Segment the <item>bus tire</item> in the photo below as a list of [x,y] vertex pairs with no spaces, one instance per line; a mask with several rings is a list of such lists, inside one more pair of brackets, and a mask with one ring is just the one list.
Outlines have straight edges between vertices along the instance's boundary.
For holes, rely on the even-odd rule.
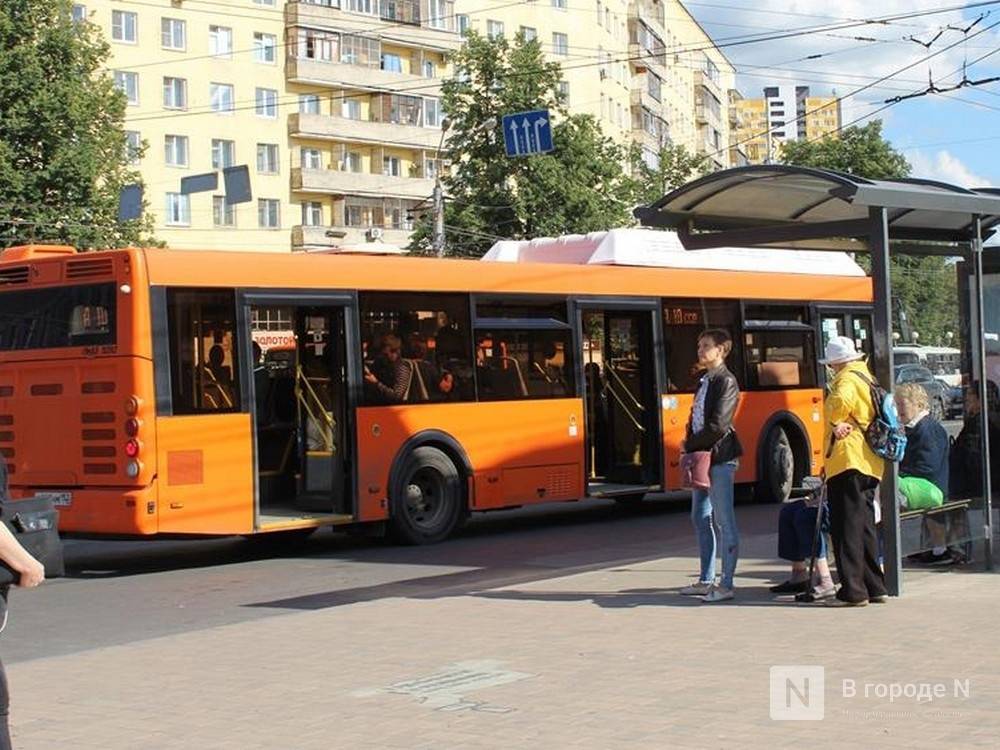
[[760,461],[760,473],[755,488],[755,498],[758,503],[782,503],[788,501],[793,486],[795,473],[795,457],[791,442],[785,428],[781,426],[774,426],[768,432],[762,444],[763,451]]
[[452,460],[442,451],[432,446],[420,446],[409,452],[404,459],[396,485],[390,489],[390,525],[394,539],[399,542],[412,545],[432,544],[444,540],[457,528],[464,510],[464,498],[462,477]]

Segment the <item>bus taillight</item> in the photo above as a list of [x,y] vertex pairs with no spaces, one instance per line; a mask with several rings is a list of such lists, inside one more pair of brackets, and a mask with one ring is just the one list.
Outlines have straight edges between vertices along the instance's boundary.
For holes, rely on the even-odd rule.
[[125,446],[125,453],[129,458],[133,458],[137,457],[140,451],[140,444],[138,440],[134,438],[127,440]]
[[134,438],[137,436],[141,422],[137,418],[133,417],[128,419],[127,419],[124,426],[126,435],[130,438]]

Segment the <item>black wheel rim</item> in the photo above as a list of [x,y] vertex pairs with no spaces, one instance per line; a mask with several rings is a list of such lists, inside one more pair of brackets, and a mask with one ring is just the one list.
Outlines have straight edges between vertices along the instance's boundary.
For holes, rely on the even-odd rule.
[[438,530],[446,517],[449,505],[446,486],[442,475],[434,469],[423,468],[414,473],[407,484],[405,507],[407,517],[413,527],[423,532],[434,532]]

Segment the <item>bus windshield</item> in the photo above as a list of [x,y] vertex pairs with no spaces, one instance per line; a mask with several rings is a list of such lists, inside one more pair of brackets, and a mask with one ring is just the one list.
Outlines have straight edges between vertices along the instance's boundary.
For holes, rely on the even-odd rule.
[[116,343],[115,282],[96,284],[0,292],[0,351],[61,348],[81,346],[112,345]]

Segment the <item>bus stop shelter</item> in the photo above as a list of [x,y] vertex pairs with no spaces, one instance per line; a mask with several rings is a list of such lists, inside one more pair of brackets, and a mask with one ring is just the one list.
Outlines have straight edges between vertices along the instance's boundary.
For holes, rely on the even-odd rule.
[[[975,504],[974,518],[982,514],[982,523],[969,522],[970,541],[983,541],[987,568],[992,568],[991,481],[990,475],[988,413],[982,274],[984,242],[1000,225],[1000,189],[971,190],[945,183],[923,179],[872,180],[833,171],[785,165],[759,165],[719,171],[683,185],[655,203],[635,209],[635,215],[645,227],[675,229],[687,251],[726,246],[758,246],[863,252],[870,253],[874,296],[873,327],[874,372],[880,383],[890,391],[893,385],[891,255],[962,257],[971,268],[969,339],[972,378],[979,384],[983,498]],[[901,513],[896,498],[897,466],[889,463],[881,488],[885,573],[890,594],[900,595],[902,587]]]

